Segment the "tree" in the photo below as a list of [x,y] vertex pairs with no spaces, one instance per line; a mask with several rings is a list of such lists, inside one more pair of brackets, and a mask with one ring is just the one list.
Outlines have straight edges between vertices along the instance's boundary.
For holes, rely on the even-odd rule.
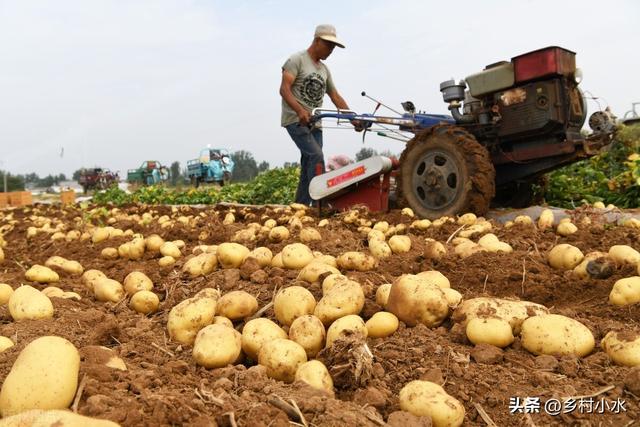
[[283,167],[284,168],[295,168],[300,166],[301,165],[297,162],[284,162]]
[[377,151],[369,147],[363,147],[355,154],[356,160],[356,161],[360,161],[374,156],[378,155]]
[[238,182],[244,182],[249,181],[256,177],[258,173],[258,166],[253,156],[249,151],[241,150],[231,154],[231,158],[234,162],[233,181]]
[[171,165],[170,167],[171,183],[172,186],[176,186],[179,181],[180,181],[181,173],[180,163],[178,161],[174,161]]
[[14,191],[25,191],[25,181],[23,176],[17,175],[12,175],[4,171],[0,171],[0,191],[4,191],[4,178],[5,172],[7,175],[7,192]]
[[269,168],[269,163],[265,161],[262,161],[258,166],[258,172],[260,173],[268,170]]

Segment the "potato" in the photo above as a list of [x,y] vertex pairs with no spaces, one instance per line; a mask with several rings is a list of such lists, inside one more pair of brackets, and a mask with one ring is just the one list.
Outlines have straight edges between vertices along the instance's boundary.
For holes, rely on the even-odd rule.
[[616,281],[609,295],[609,302],[614,305],[623,306],[640,302],[640,276],[633,276],[626,278],[620,279]]
[[173,242],[166,242],[161,245],[159,251],[162,256],[170,256],[175,259],[181,258],[182,254],[180,250],[177,245]]
[[72,343],[63,338],[55,336],[43,336],[32,341],[20,352],[2,386],[0,393],[0,411],[3,418],[30,409],[60,409],[67,408],[72,402],[76,392],[80,363],[80,356],[78,351]]
[[183,272],[187,273],[191,278],[207,275],[215,270],[217,266],[217,258],[216,254],[206,253],[202,253],[188,260],[183,266]]
[[336,283],[321,299],[316,306],[313,314],[318,317],[324,325],[329,325],[337,319],[347,315],[352,315],[359,314],[363,307],[365,300],[363,290],[359,283],[349,280]]
[[564,236],[568,236],[575,233],[578,229],[576,225],[570,222],[564,222],[559,224],[556,230],[559,235]]
[[5,258],[4,250],[3,250],[1,246],[0,247],[0,264],[4,262]]
[[513,220],[515,224],[519,224],[523,225],[528,226],[533,224],[533,220],[527,215],[519,215],[517,216],[516,216],[514,220]]
[[99,243],[106,240],[110,238],[110,231],[106,228],[101,227],[96,229],[95,229],[92,234],[92,239],[91,239],[94,244]]
[[192,345],[199,330],[211,324],[216,313],[217,302],[215,298],[200,295],[187,299],[174,306],[169,313],[167,321],[167,326],[171,339],[186,345]]
[[415,380],[406,384],[400,391],[399,398],[400,408],[418,417],[425,416],[430,417],[434,427],[458,427],[464,422],[465,412],[464,406],[458,400],[451,396],[439,385],[432,382],[419,380]]
[[45,295],[36,289],[28,285],[24,285],[17,288],[11,295],[8,302],[8,308],[11,315],[14,320],[31,320],[52,318],[54,313],[54,309],[50,299]]
[[158,261],[159,266],[162,267],[169,267],[175,264],[176,260],[171,256],[162,256]]
[[281,324],[289,326],[296,318],[305,315],[312,314],[316,306],[316,302],[312,293],[308,290],[300,286],[291,286],[282,289],[277,293],[274,299],[274,310],[276,318]]
[[158,310],[159,306],[159,297],[154,293],[148,290],[140,290],[134,294],[131,298],[129,305],[133,310],[139,313],[143,314],[147,314],[154,313]]
[[348,316],[341,317],[333,322],[327,331],[326,342],[326,348],[330,347],[333,343],[336,340],[345,334],[352,334],[356,333],[362,335],[363,339],[367,337],[368,331],[362,318],[357,315],[346,315]]
[[8,303],[10,296],[14,293],[13,288],[9,285],[5,283],[0,283],[0,305],[4,305]]
[[428,271],[424,271],[417,274],[416,276],[421,279],[425,280],[431,284],[435,285],[442,289],[446,288],[450,288],[450,282],[446,276],[440,272],[435,270],[430,270]]
[[591,275],[587,269],[589,262],[594,261],[601,259],[604,261],[610,260],[608,253],[596,251],[586,254],[581,263],[576,266],[573,270],[573,275],[581,279],[587,279],[591,277]]
[[165,242],[163,238],[156,234],[152,234],[147,237],[144,241],[146,250],[152,253],[156,253],[160,252],[160,249]]
[[408,217],[413,218],[415,215],[412,209],[408,207],[406,207],[401,210],[401,214]]
[[502,252],[509,253],[513,251],[512,247],[508,244],[504,242],[499,241],[498,237],[491,233],[486,234],[478,240],[478,244],[482,247],[491,252]]
[[300,366],[308,360],[304,348],[295,342],[287,339],[276,339],[271,341],[266,342],[261,348],[258,355],[258,363],[267,368],[267,376],[274,379],[290,383],[294,381],[296,372]]
[[409,236],[403,235],[393,235],[389,240],[388,244],[393,252],[394,254],[410,252],[411,247],[411,240]]
[[626,264],[637,265],[640,261],[640,252],[631,247],[627,245],[615,245],[610,247],[609,252],[609,256],[618,264]]
[[216,253],[217,259],[223,269],[239,268],[250,252],[248,248],[238,243],[230,242],[219,244]]
[[410,228],[414,228],[421,231],[427,230],[431,225],[431,221],[427,219],[424,219],[420,220],[416,220],[411,224]]
[[640,365],[640,335],[630,332],[624,333],[613,331],[609,331],[601,341],[601,346],[615,364],[632,367]]
[[520,335],[522,344],[525,349],[536,355],[545,354],[549,355],[558,354],[564,355],[571,354],[582,357],[588,355],[594,349],[595,343],[594,337],[590,330],[583,324],[573,319],[561,315],[551,314],[545,314],[537,316],[529,317],[522,323]]
[[251,257],[255,258],[261,268],[271,265],[271,262],[273,257],[273,253],[269,248],[265,247],[258,247],[249,253],[247,257]]
[[48,427],[75,427],[80,426],[103,427],[119,427],[119,424],[108,420],[104,420],[80,415],[67,410],[59,410],[57,409],[47,410],[34,409],[25,411],[3,419],[1,425],[23,427],[29,426]]
[[548,255],[548,261],[552,268],[566,270],[573,269],[583,260],[584,256],[580,249],[574,246],[567,244],[559,244],[552,248]]
[[45,295],[50,298],[53,297],[60,297],[62,296],[64,292],[61,288],[53,286],[49,286],[41,290],[41,293]]
[[420,277],[413,275],[403,275],[396,279],[391,287],[386,307],[387,310],[395,315],[409,326],[415,326],[418,322],[430,327],[438,326],[448,315],[449,309],[446,297],[440,288],[426,280]]
[[89,290],[93,291],[94,284],[96,280],[102,278],[106,278],[105,274],[98,270],[91,269],[86,271],[85,271],[81,277],[82,282],[85,286]]
[[485,297],[479,297],[463,301],[458,307],[453,314],[452,319],[456,322],[462,323],[465,327],[469,321],[475,318],[490,318],[494,317],[502,319],[508,322],[511,326],[515,335],[519,334],[520,328],[523,321],[529,317],[544,314],[548,314],[548,309],[542,305],[526,301],[511,300],[505,299]]
[[234,329],[220,324],[214,324],[203,327],[196,335],[192,354],[197,364],[208,368],[220,368],[234,363],[240,358],[242,349],[240,333]]
[[[388,229],[388,225],[385,221],[384,224],[386,224],[386,228],[383,230],[374,226],[374,228],[369,231],[368,230],[367,237],[368,241],[370,242],[374,240],[385,241],[386,239],[384,233],[385,230]],[[375,225],[377,226],[382,223],[379,223]]]
[[105,248],[101,251],[101,256],[102,258],[110,260],[114,260],[118,258],[119,256],[118,250],[116,248],[109,247]]
[[117,281],[112,279],[106,278],[99,278],[94,282],[93,287],[94,295],[98,301],[107,302],[112,302],[116,303],[125,297],[124,287]]
[[320,233],[316,229],[308,227],[301,229],[299,237],[301,242],[306,243],[312,242],[315,241],[321,241],[322,237]]
[[395,332],[399,325],[398,319],[394,314],[387,312],[376,312],[365,324],[369,337],[376,338],[383,338],[389,336]]
[[347,277],[339,273],[333,273],[324,278],[322,285],[322,289],[323,295],[327,294],[337,283],[341,282],[345,282],[349,280]]
[[385,308],[388,300],[389,294],[392,284],[388,283],[380,285],[376,291],[376,303],[382,307]]
[[391,256],[393,252],[391,248],[384,240],[384,238],[380,239],[374,239],[369,240],[368,246],[371,253],[375,258],[379,259],[383,259]]
[[334,393],[333,386],[333,381],[325,365],[320,360],[311,360],[304,363],[299,366],[295,374],[295,381],[301,381],[316,389],[327,391],[332,397]]
[[124,289],[127,295],[132,295],[139,291],[150,291],[153,287],[153,283],[147,275],[142,272],[138,271],[133,271],[126,276],[124,280]]
[[313,252],[305,245],[301,243],[293,243],[295,244],[290,244],[284,247],[281,253],[282,255],[282,262],[285,268],[292,269],[301,269],[313,261],[314,257]]
[[26,280],[34,282],[43,283],[54,283],[59,281],[59,275],[54,271],[48,267],[37,264],[31,267],[25,272],[25,276]]
[[83,273],[84,269],[80,263],[76,261],[66,259],[62,257],[57,256],[53,256],[45,261],[45,266],[53,269],[57,269],[65,272],[71,275],[80,275]]
[[241,336],[242,349],[247,356],[253,360],[257,360],[260,349],[264,343],[273,340],[287,338],[287,333],[279,326],[274,322],[265,318],[257,318],[249,321],[245,324],[242,330],[242,338]]
[[217,314],[228,318],[233,321],[248,317],[254,314],[258,308],[258,302],[254,296],[244,291],[233,291],[225,294],[218,300]]
[[468,226],[475,224],[477,220],[477,216],[475,214],[471,213],[466,213],[464,214],[458,218],[457,223],[457,224],[462,225],[470,225]]
[[601,201],[594,202],[593,207],[593,208],[600,209],[604,209],[605,207],[604,203],[602,201]]
[[461,304],[463,297],[461,293],[451,288],[440,288],[444,294],[451,312]]
[[478,222],[459,232],[457,236],[465,238],[470,238],[476,235],[485,233],[491,231],[492,227],[491,223],[487,221],[478,221]]
[[505,320],[498,318],[473,318],[466,324],[466,334],[469,340],[474,344],[488,344],[502,348],[506,347],[514,341],[513,331],[509,323]]
[[325,328],[320,319],[312,315],[305,315],[297,318],[291,325],[289,329],[289,339],[299,344],[304,348],[308,358],[315,357],[318,352],[324,347],[326,336]]
[[298,280],[303,280],[310,283],[317,282],[321,276],[325,277],[331,274],[340,274],[340,271],[336,268],[318,261],[318,258],[314,258],[314,260],[302,268],[302,269],[298,275]]
[[268,236],[269,240],[275,242],[279,242],[287,240],[290,236],[290,232],[289,231],[286,227],[282,226],[276,226],[271,229]]
[[211,298],[217,301],[220,298],[221,294],[219,290],[214,288],[207,287],[202,289],[193,296],[196,297],[204,297]]
[[67,291],[68,292],[63,292],[61,296],[59,297],[66,299],[72,299],[78,301],[80,301],[82,298],[79,294],[75,292]]
[[363,271],[369,271],[373,269],[377,266],[378,262],[373,256],[360,252],[353,251],[349,251],[344,253],[337,257],[337,264],[340,269]]
[[232,328],[233,328],[233,324],[230,319],[227,318],[223,316],[214,316],[213,323],[211,324],[218,324]]
[[271,267],[282,268],[284,268],[284,265],[282,261],[282,253],[280,252],[273,257],[271,263]]
[[14,346],[14,342],[10,339],[6,337],[2,336],[0,336],[0,352],[2,352]]
[[553,212],[549,209],[543,209],[538,219],[538,227],[540,230],[544,230],[552,227],[554,222],[554,216]]
[[270,229],[271,229],[277,226],[277,222],[273,219],[269,219],[271,218],[264,220],[264,226]]

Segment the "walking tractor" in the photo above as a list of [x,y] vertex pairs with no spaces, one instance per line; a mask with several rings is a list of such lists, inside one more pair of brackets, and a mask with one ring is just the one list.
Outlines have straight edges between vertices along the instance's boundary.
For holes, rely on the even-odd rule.
[[127,177],[127,182],[131,184],[148,185],[153,185],[166,182],[170,179],[169,169],[167,167],[163,166],[157,161],[144,161],[139,168],[128,170]]
[[187,161],[187,175],[191,183],[197,188],[202,182],[213,183],[217,183],[222,186],[229,183],[232,177],[234,167],[234,163],[228,150],[217,148],[205,148],[200,153],[199,158]]
[[[363,94],[378,103],[373,114],[359,114],[352,111],[316,109],[311,120],[335,119],[339,122],[358,120],[367,131],[376,130],[379,135],[406,141],[406,146],[398,162],[382,156],[370,158],[315,177],[310,183],[310,194],[313,199],[341,208],[363,203],[373,210],[387,210],[392,178],[395,182],[395,196],[399,206],[408,206],[420,217],[432,219],[471,211],[482,216],[493,202],[513,206],[526,204],[532,200],[534,187],[545,173],[596,154],[610,145],[616,130],[615,118],[608,110],[593,112],[588,121],[592,131],[586,136],[581,131],[587,117],[586,100],[579,88],[582,72],[576,68],[575,53],[560,47],[552,46],[514,57],[509,61],[495,63],[461,81],[449,80],[439,85],[451,116],[417,112],[412,102],[403,102],[404,113],[400,113]],[[381,105],[394,112],[398,116],[382,116],[374,114]]]

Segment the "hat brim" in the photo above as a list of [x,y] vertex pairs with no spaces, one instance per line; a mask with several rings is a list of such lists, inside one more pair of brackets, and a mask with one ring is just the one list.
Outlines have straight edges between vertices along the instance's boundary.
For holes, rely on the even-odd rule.
[[334,36],[328,35],[322,35],[318,37],[324,40],[332,43],[341,48],[345,48],[345,45]]

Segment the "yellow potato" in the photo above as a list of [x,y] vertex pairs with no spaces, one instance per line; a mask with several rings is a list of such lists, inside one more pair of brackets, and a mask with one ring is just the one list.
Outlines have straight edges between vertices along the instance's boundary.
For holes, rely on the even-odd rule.
[[59,297],[66,299],[71,299],[79,301],[83,298],[76,292],[66,291],[68,292],[63,292],[61,296]]
[[81,278],[82,282],[85,286],[85,287],[91,291],[93,291],[95,281],[102,278],[106,278],[105,274],[98,270],[91,269],[84,272]]
[[167,326],[170,338],[185,345],[192,345],[199,330],[212,323],[216,312],[217,302],[215,298],[202,295],[192,297],[181,302],[172,308],[168,315]]
[[316,389],[327,391],[330,395],[334,395],[333,385],[333,381],[325,365],[321,362],[317,360],[311,360],[300,365],[297,370],[295,376],[295,381],[301,381]]
[[131,298],[129,305],[132,309],[139,313],[144,314],[148,314],[153,313],[157,311],[159,307],[159,297],[154,293],[148,290],[140,290],[134,294]]
[[582,357],[588,355],[593,349],[595,345],[595,340],[593,335],[589,329],[581,323],[575,320],[564,316],[553,314],[546,314],[527,318],[522,324],[520,334],[523,347],[530,352],[537,355],[544,354],[552,355],[555,354],[571,354]]
[[340,269],[350,270],[365,271],[369,271],[375,268],[378,263],[376,259],[372,256],[361,252],[350,251],[344,253],[337,257],[337,264]]
[[487,250],[491,252],[502,252],[509,253],[513,251],[512,247],[508,244],[500,241],[493,233],[486,234],[478,240],[478,245]]
[[31,267],[25,272],[25,276],[26,280],[34,282],[43,283],[53,283],[59,281],[59,275],[54,271],[48,267],[36,264]]
[[433,427],[458,427],[464,422],[465,412],[464,406],[456,399],[448,394],[440,385],[427,381],[416,380],[408,383],[400,390],[399,399],[401,409],[419,417],[424,416],[431,417]]
[[413,275],[403,275],[395,280],[390,291],[386,307],[387,310],[395,315],[409,326],[415,326],[418,322],[430,327],[438,326],[445,319],[449,312],[449,306],[445,295],[439,287],[420,277]]
[[274,242],[280,242],[288,239],[290,235],[289,231],[286,227],[282,226],[276,226],[272,228],[271,229],[268,236],[269,240],[273,241]]
[[161,245],[159,251],[162,256],[170,256],[175,259],[181,258],[182,254],[180,250],[177,245],[173,242],[166,242]]
[[614,305],[623,306],[640,302],[640,276],[633,276],[626,278],[620,279],[616,281],[609,295],[609,302]]
[[54,309],[50,299],[45,295],[31,286],[25,285],[17,288],[11,295],[8,302],[9,312],[14,320],[31,320],[52,318],[54,313]]
[[388,300],[389,294],[392,284],[388,283],[385,284],[381,285],[380,285],[376,291],[376,303],[382,307],[385,308]]
[[162,256],[158,261],[159,266],[162,267],[168,267],[173,265],[177,261],[171,256]]
[[601,341],[601,347],[616,364],[631,367],[640,365],[640,336],[636,333],[621,333],[614,331],[609,331]]
[[579,265],[576,266],[573,270],[573,274],[577,277],[581,279],[587,279],[591,277],[587,270],[587,266],[589,262],[594,261],[600,258],[610,259],[608,253],[595,251],[586,254],[584,258]]
[[567,244],[559,244],[552,248],[548,255],[548,262],[553,268],[558,269],[566,270],[574,268],[583,260],[584,256],[580,249],[574,246]]
[[604,209],[605,207],[604,203],[602,201],[601,201],[594,202],[593,207],[593,208],[600,209]]
[[229,327],[233,328],[233,324],[230,319],[227,318],[223,316],[214,316],[213,323],[211,324],[218,324]]
[[105,248],[101,251],[101,256],[102,258],[110,260],[114,260],[118,258],[119,256],[118,250],[116,248],[109,247]]
[[150,291],[153,287],[153,283],[147,275],[142,272],[138,271],[133,271],[126,276],[124,280],[124,289],[127,295],[132,295],[139,291]]
[[424,251],[424,256],[429,259],[439,260],[440,259],[447,254],[446,247],[440,242],[436,241],[432,239],[425,239],[426,243]]
[[327,326],[337,319],[346,315],[359,314],[363,307],[365,300],[363,290],[359,283],[350,280],[337,282],[321,299],[317,304],[314,311],[314,315],[320,319]]
[[80,361],[80,356],[78,351],[72,343],[63,338],[55,336],[44,336],[31,341],[19,354],[4,382],[0,394],[0,411],[3,418],[30,409],[61,409],[69,407],[75,395],[77,386]]
[[322,275],[335,274],[340,274],[340,271],[336,268],[326,264],[318,260],[318,258],[313,258],[315,259],[301,269],[298,275],[298,280],[303,280],[310,283],[317,282]]
[[401,210],[401,214],[408,217],[413,218],[415,215],[412,209],[407,207],[406,207]]
[[383,338],[389,336],[395,332],[399,325],[398,319],[394,314],[387,312],[376,312],[365,324],[366,328],[368,332],[368,336],[374,338]]
[[45,266],[53,269],[57,269],[65,272],[71,275],[80,275],[83,273],[84,269],[80,263],[76,261],[66,259],[62,257],[58,256],[53,256],[45,261]]
[[271,265],[271,262],[273,257],[273,253],[269,248],[265,247],[258,247],[249,253],[247,257],[252,257],[256,259],[261,268]]
[[395,254],[400,253],[405,253],[410,251],[411,247],[411,240],[409,236],[403,235],[395,235],[389,238],[388,244],[391,249]]
[[284,265],[282,261],[282,253],[280,252],[273,257],[271,263],[271,267],[282,268],[284,268]]
[[374,238],[369,240],[368,246],[371,253],[375,258],[380,259],[386,258],[392,255],[393,252],[391,247],[384,240],[384,235],[383,238],[379,239]]
[[107,302],[112,302],[116,303],[125,297],[124,287],[117,281],[112,279],[106,278],[98,278],[93,284],[93,289],[95,297],[98,301]]
[[104,420],[80,415],[67,410],[61,410],[57,409],[47,410],[34,409],[25,411],[3,419],[2,426],[9,426],[24,427],[28,426],[39,427],[75,427],[80,426],[103,427],[119,427],[119,424],[108,420]]
[[323,296],[332,289],[337,283],[341,282],[345,282],[349,280],[347,277],[339,273],[333,273],[324,278],[322,285]]
[[276,339],[267,342],[261,347],[258,357],[258,363],[267,368],[267,376],[274,379],[290,383],[294,381],[296,372],[300,366],[308,360],[304,348],[295,342],[287,339]]
[[1,246],[0,247],[0,264],[4,262],[5,258],[4,250],[3,250]]
[[457,224],[462,225],[470,225],[468,226],[475,224],[477,220],[477,216],[475,214],[471,213],[466,213],[464,214],[458,218],[457,223]]
[[528,226],[533,224],[532,218],[527,215],[519,215],[514,219],[514,223]]
[[289,329],[289,339],[297,343],[303,347],[309,359],[316,356],[316,355],[324,346],[326,335],[325,327],[324,326],[320,319],[312,315],[303,315],[294,320]]
[[92,234],[92,241],[95,245],[95,243],[99,243],[106,240],[110,238],[110,233],[109,229],[101,227],[96,229],[95,229]]
[[521,323],[529,317],[539,315],[548,314],[548,309],[542,305],[526,301],[513,300],[485,297],[479,297],[463,301],[458,307],[453,314],[452,319],[456,322],[460,322],[465,327],[470,320],[477,318],[489,318],[494,317],[502,319],[508,322],[511,326],[515,335],[519,334]]
[[219,245],[216,252],[217,259],[222,268],[226,269],[233,268],[239,268],[250,252],[248,248],[238,243],[232,242],[227,242]]
[[554,216],[553,212],[549,209],[544,209],[541,213],[538,220],[538,227],[540,230],[544,230],[552,227],[554,222]]
[[498,318],[473,318],[466,324],[466,334],[469,340],[474,344],[488,344],[502,348],[506,347],[514,341],[513,331],[509,323],[505,320]]
[[563,222],[558,225],[558,226],[556,230],[558,234],[562,235],[563,236],[567,236],[573,234],[578,231],[578,229],[576,225],[570,222]]
[[254,314],[258,308],[258,302],[254,296],[244,291],[234,291],[224,294],[218,301],[217,310],[217,314],[228,318],[233,321],[248,317]]
[[337,268],[337,261],[335,257],[331,255],[326,255],[319,252],[314,252],[314,261],[317,261],[330,266],[334,268]]
[[253,360],[257,360],[258,354],[262,345],[266,342],[278,339],[287,338],[287,333],[279,326],[274,322],[265,318],[257,318],[249,321],[245,324],[242,330],[242,336],[241,341],[242,345],[242,349],[247,356]]
[[2,336],[0,336],[0,352],[2,352],[14,346],[14,344],[12,340],[6,337]]
[[0,305],[4,305],[8,303],[10,297],[13,293],[13,288],[9,285],[5,283],[0,283]]
[[296,318],[304,315],[313,314],[316,304],[315,299],[310,291],[300,286],[292,286],[282,289],[277,293],[274,299],[274,310],[276,318],[281,324],[289,326]]
[[424,271],[417,274],[416,276],[427,281],[428,282],[442,289],[446,288],[450,288],[450,282],[446,276],[440,272],[435,270],[430,270],[428,271]]
[[282,249],[282,262],[285,268],[292,269],[301,269],[313,261],[314,257],[313,252],[305,245],[301,243],[294,243],[286,246]]
[[185,272],[192,278],[206,275],[212,272],[216,269],[217,263],[217,258],[216,254],[208,253],[202,253],[188,260],[183,266],[183,272]]
[[431,225],[431,221],[427,219],[424,219],[420,220],[416,220],[411,224],[410,228],[414,228],[421,231],[427,230]]
[[301,229],[300,233],[299,238],[300,236],[300,241],[304,243],[307,243],[315,241],[321,241],[322,237],[320,233],[316,229],[308,227]]
[[145,246],[146,250],[152,253],[156,253],[160,252],[160,249],[165,242],[163,238],[156,234],[152,234],[147,237],[144,242],[145,242]]
[[615,245],[609,248],[609,256],[618,264],[625,264],[638,265],[640,262],[640,252],[631,247],[627,245]]
[[236,362],[241,357],[241,334],[234,329],[220,324],[212,324],[201,329],[197,334],[195,340],[192,354],[197,364],[209,368],[220,368]]
[[53,286],[49,286],[45,288],[40,292],[50,298],[53,297],[60,297],[62,296],[64,292],[61,288]]
[[346,333],[351,334],[360,334],[363,338],[367,338],[368,331],[362,318],[357,315],[348,315],[335,320],[327,330],[326,345],[327,348],[331,346],[333,342],[342,336]]
[[448,305],[451,310],[453,310],[459,306],[463,299],[462,294],[455,290],[451,288],[440,288],[445,295],[446,300]]

